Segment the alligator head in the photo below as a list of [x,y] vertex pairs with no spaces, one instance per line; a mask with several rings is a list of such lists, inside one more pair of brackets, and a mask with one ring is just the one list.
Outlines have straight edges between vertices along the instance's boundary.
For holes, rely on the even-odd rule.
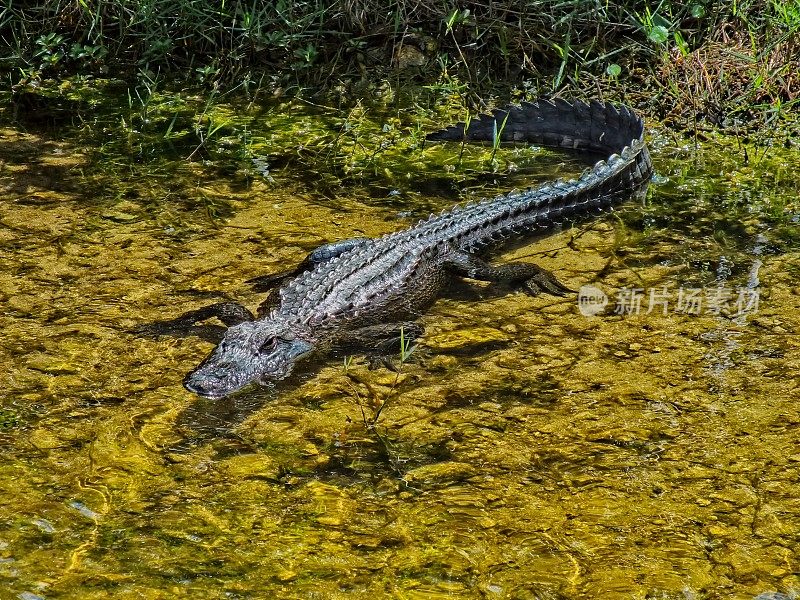
[[291,371],[296,361],[314,349],[310,342],[298,336],[284,323],[277,321],[248,321],[229,327],[222,340],[206,359],[184,379],[184,386],[190,391],[204,397],[216,399],[226,396],[253,382],[266,382],[285,378]]

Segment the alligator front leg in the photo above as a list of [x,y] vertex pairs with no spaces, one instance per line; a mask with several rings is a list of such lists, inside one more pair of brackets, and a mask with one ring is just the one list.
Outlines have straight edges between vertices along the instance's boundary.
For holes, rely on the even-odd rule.
[[352,330],[339,337],[335,349],[340,353],[366,353],[370,368],[374,368],[381,364],[396,372],[396,367],[391,363],[391,358],[400,354],[409,347],[411,342],[423,334],[424,328],[415,322],[407,321],[374,325]]
[[283,272],[262,276],[251,279],[246,282],[252,284],[255,291],[263,292],[268,291],[280,285],[285,281],[315,267],[315,266],[340,255],[368,241],[370,238],[352,238],[323,245],[315,249],[302,261],[294,268]]
[[512,263],[496,266],[490,264],[466,252],[454,252],[445,264],[446,268],[459,275],[483,281],[500,282],[507,282],[521,284],[527,292],[534,296],[539,295],[542,291],[559,296],[575,292],[563,284],[549,271],[531,263]]
[[146,335],[168,335],[178,333],[187,334],[192,327],[201,322],[214,317],[219,319],[227,328],[246,321],[251,321],[255,318],[249,310],[239,303],[227,301],[217,303],[188,312],[174,319],[155,322],[137,327],[133,332]]
[[236,302],[226,301],[217,303],[198,309],[190,311],[179,317],[169,322],[177,324],[192,325],[208,319],[214,317],[218,318],[227,328],[247,321],[255,320],[253,315],[246,307]]

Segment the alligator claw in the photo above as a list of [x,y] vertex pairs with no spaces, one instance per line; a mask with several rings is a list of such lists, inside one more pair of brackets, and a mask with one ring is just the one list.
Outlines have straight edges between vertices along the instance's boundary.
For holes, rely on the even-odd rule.
[[542,292],[546,292],[553,295],[563,297],[569,294],[578,293],[562,283],[549,271],[540,268],[538,273],[524,282],[525,289],[531,296],[537,296]]

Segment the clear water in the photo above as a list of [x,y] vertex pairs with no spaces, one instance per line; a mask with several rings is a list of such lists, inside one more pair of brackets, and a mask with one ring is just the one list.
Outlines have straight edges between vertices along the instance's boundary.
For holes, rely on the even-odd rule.
[[[60,129],[0,129],[0,445],[0,598],[751,598],[773,590],[793,599],[800,593],[800,283],[798,149],[749,147],[748,162],[735,139],[716,138],[696,146],[655,127],[649,134],[659,177],[645,203],[537,241],[497,260],[535,260],[575,288],[590,284],[606,294],[610,305],[598,315],[583,315],[575,298],[533,297],[480,285],[459,287],[425,316],[426,335],[399,375],[368,368],[363,360],[326,362],[273,389],[252,389],[223,401],[201,400],[181,388],[181,379],[212,347],[200,338],[145,338],[129,333],[133,327],[231,297],[254,307],[262,299],[242,282],[290,266],[321,242],[393,231],[462,198],[491,194],[530,181],[579,172],[580,162],[515,148],[498,155],[496,170],[516,174],[494,177],[486,149],[468,150],[458,167],[459,147],[422,148],[407,139],[442,122],[434,110],[410,124],[397,114],[219,104],[210,118],[225,125],[210,143],[166,129],[181,107],[140,118],[123,111],[126,129],[102,119]],[[628,294],[641,288],[640,309]],[[376,427],[367,426],[382,405]]]

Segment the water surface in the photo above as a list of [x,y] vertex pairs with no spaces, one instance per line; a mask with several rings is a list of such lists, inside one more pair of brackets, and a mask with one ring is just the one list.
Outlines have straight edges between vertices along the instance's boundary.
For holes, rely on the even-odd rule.
[[[649,133],[659,177],[646,200],[591,223],[556,233],[497,260],[535,260],[575,288],[590,284],[609,296],[605,312],[583,315],[575,298],[536,297],[484,285],[458,286],[423,319],[427,333],[400,374],[369,369],[362,359],[327,361],[275,388],[253,389],[221,401],[201,400],[181,388],[181,379],[212,347],[203,338],[142,338],[130,329],[223,299],[236,299],[254,308],[261,299],[243,281],[287,268],[321,242],[390,232],[457,201],[580,170],[582,161],[514,148],[499,156],[494,176],[484,148],[459,160],[459,147],[425,148],[409,141],[438,117],[411,124],[392,111],[348,113],[288,105],[285,109],[218,106],[215,113],[231,137],[200,148],[193,138],[151,144],[134,125],[125,141],[109,130],[107,144],[95,146],[103,121],[92,123],[91,145],[81,127],[0,129],[0,359],[6,367],[0,375],[0,587],[8,598],[601,598],[750,598],[772,590],[794,598],[800,591],[800,347],[797,148],[748,148],[727,137],[697,144],[656,127]],[[366,426],[383,406],[375,428]]]

